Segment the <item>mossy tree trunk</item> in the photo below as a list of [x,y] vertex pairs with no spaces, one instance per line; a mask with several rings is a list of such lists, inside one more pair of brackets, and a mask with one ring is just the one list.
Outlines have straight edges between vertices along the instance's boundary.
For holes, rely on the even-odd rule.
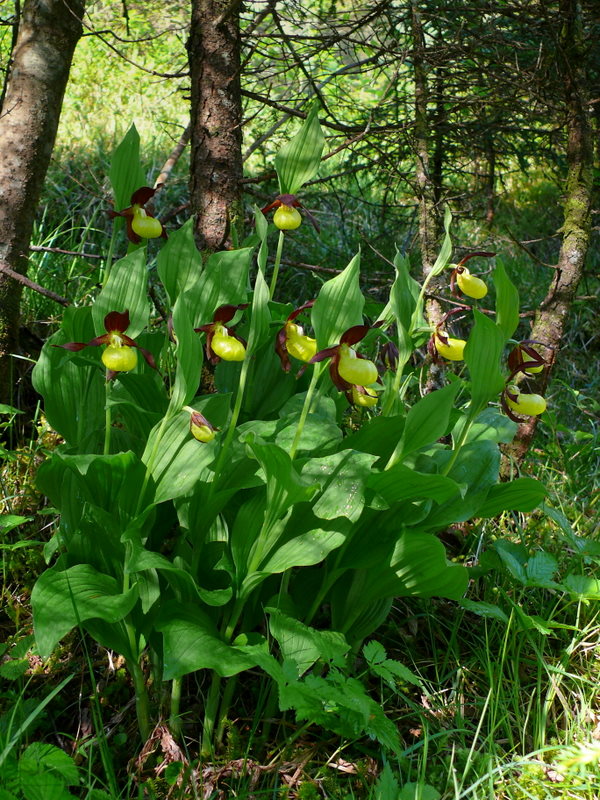
[[234,0],[192,0],[192,15],[188,51],[191,80],[191,140],[190,195],[191,208],[196,220],[195,229],[198,246],[202,251],[212,251],[230,247],[232,243],[232,228],[241,215],[242,139],[242,119],[240,81],[240,44],[239,3]]
[[83,0],[25,0],[18,28],[18,34],[12,54],[10,72],[0,112],[0,234],[0,401],[10,402],[14,393],[15,372],[13,354],[19,353],[19,330],[22,284],[10,277],[10,271],[25,275],[28,267],[28,250],[36,212],[56,136],[64,93],[75,48],[82,32],[81,20],[84,8]]
[[[586,80],[585,53],[577,0],[560,0],[561,44],[559,62],[564,85],[567,120],[567,155],[568,169],[564,205],[564,222],[562,228],[562,241],[554,278],[546,296],[536,313],[531,328],[530,338],[544,343],[553,349],[543,352],[551,355],[552,364],[556,360],[571,306],[583,273],[590,237],[594,154]],[[515,440],[504,452],[508,457],[507,470],[519,465],[527,452],[535,432],[538,418],[532,417],[520,425]],[[532,391],[544,394],[548,386],[551,367],[529,382]]]

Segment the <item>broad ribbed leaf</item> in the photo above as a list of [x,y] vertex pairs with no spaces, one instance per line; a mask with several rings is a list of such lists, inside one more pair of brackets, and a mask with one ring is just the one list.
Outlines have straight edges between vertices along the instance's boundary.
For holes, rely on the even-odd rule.
[[193,326],[197,327],[212,322],[215,311],[222,305],[238,305],[246,302],[248,287],[248,275],[254,249],[250,247],[236,250],[225,251],[212,254],[207,261],[200,279],[194,289]]
[[400,503],[409,500],[418,500],[431,497],[438,504],[445,503],[451,498],[460,496],[460,488],[456,482],[442,475],[422,473],[401,464],[397,464],[388,470],[380,473],[373,473],[368,481],[368,486],[381,495],[388,504]]
[[140,164],[140,137],[134,124],[132,124],[122,141],[113,152],[109,174],[110,181],[113,188],[115,200],[115,210],[120,211],[130,206],[131,195],[138,189],[145,185],[146,179]]
[[179,603],[170,603],[162,607],[156,626],[163,635],[164,659],[164,680],[172,680],[201,669],[213,670],[222,677],[229,677],[252,667],[256,662],[252,656],[225,642],[220,636],[215,625],[208,615],[195,606],[185,606]]
[[269,618],[269,631],[278,644],[283,658],[287,660],[291,660],[296,664],[299,677],[318,660],[339,662],[349,650],[349,645],[342,634],[332,631],[319,631],[306,625],[274,608],[266,608]]
[[359,283],[360,261],[360,253],[357,253],[342,273],[323,284],[312,310],[311,319],[319,350],[338,343],[342,334],[349,328],[363,323],[362,315],[364,304],[364,298],[361,292]]
[[427,445],[435,443],[438,439],[447,433],[455,398],[460,384],[456,381],[423,397],[410,409],[407,415],[402,440],[401,458]]
[[169,298],[172,307],[181,293],[190,292],[189,296],[194,304],[198,299],[194,293],[199,284],[202,268],[202,259],[194,241],[193,225],[194,221],[191,217],[181,228],[170,234],[169,238],[159,251],[157,262],[157,271]]
[[465,360],[468,366],[471,380],[471,403],[468,416],[473,419],[480,413],[491,400],[497,399],[504,387],[505,380],[500,368],[500,360],[506,340],[503,330],[484,314],[474,308],[474,325],[465,348]]
[[318,170],[325,142],[318,118],[319,104],[315,102],[299,132],[288,142],[281,149],[275,159],[275,167],[279,181],[280,194],[296,194],[303,185],[314,177]]
[[92,308],[92,313],[96,335],[105,334],[104,319],[107,314],[113,311],[122,312],[129,310],[130,324],[125,333],[133,339],[148,325],[149,311],[147,288],[147,274],[145,249],[141,248],[134,251],[118,261],[113,265],[106,283],[96,300]]
[[493,274],[493,278],[496,289],[496,322],[503,332],[507,340],[511,338],[514,334],[519,324],[519,294],[517,289],[511,281],[501,260],[497,259],[495,268]]
[[532,478],[522,477],[511,482],[493,485],[490,489],[485,502],[478,512],[479,517],[494,517],[506,510],[512,510],[526,512],[533,510],[543,501],[547,494],[545,487],[538,481]]
[[177,364],[175,380],[172,391],[170,403],[170,414],[177,413],[184,405],[188,404],[197,393],[200,381],[203,358],[203,348],[200,335],[193,330],[192,324],[188,313],[189,293],[185,293],[180,295],[173,309],[173,329],[177,342],[175,354]]
[[65,570],[52,568],[43,573],[35,584],[31,597],[34,620],[34,628],[37,646],[42,658],[48,658],[59,640],[81,621],[97,617],[107,622],[114,623],[122,619],[131,611],[137,600],[137,587],[132,587],[127,593],[121,594],[119,585],[113,577],[100,573],[87,564],[80,564]]
[[312,507],[313,513],[321,519],[333,519],[337,517],[345,517],[352,521],[358,520],[364,505],[364,492],[367,480],[371,473],[372,466],[377,457],[370,454],[361,453],[353,450],[344,451],[320,458],[313,458],[307,461],[302,470],[302,476],[311,481],[320,485],[320,495]]

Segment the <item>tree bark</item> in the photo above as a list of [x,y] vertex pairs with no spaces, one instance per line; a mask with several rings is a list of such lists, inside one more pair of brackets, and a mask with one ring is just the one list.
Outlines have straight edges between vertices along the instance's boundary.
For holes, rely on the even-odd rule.
[[242,136],[241,125],[242,119],[240,81],[240,36],[238,4],[235,0],[192,0],[192,17],[188,51],[191,79],[191,125],[190,204],[196,218],[195,229],[199,249],[211,251],[231,247],[232,225],[241,218]]
[[19,353],[19,324],[22,283],[10,277],[10,270],[25,276],[28,266],[28,249],[36,211],[55,140],[63,98],[75,47],[82,33],[83,0],[26,0],[23,6],[16,43],[12,54],[10,74],[0,114],[0,266],[0,401],[10,401],[13,387],[13,354]]
[[[593,182],[593,144],[587,97],[585,54],[577,0],[560,0],[560,22],[562,26],[562,43],[560,63],[564,82],[567,119],[567,157],[568,167],[564,207],[564,222],[562,228],[562,242],[553,282],[532,323],[531,339],[545,343],[552,349],[545,351],[544,355],[552,354],[550,369],[545,369],[534,382],[530,380],[531,390],[544,395],[549,382],[551,367],[555,360],[565,328],[570,309],[582,276],[590,238]],[[520,425],[515,440],[504,450],[510,461],[505,468],[519,466],[528,450],[537,427],[538,417],[532,417]]]

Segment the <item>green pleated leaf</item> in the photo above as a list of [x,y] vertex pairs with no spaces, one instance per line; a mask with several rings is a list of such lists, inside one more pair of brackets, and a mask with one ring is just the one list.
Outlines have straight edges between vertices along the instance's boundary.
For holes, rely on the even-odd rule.
[[147,288],[147,274],[145,249],[141,248],[130,253],[112,266],[107,282],[97,298],[92,308],[92,314],[96,336],[105,333],[104,318],[107,314],[113,311],[122,312],[129,310],[130,324],[125,333],[133,339],[148,325],[149,311]]
[[505,380],[500,368],[500,360],[506,340],[503,330],[484,314],[474,308],[474,324],[465,349],[465,360],[469,369],[471,381],[471,403],[469,411],[470,420],[475,418],[491,400],[497,399],[504,387]]
[[140,163],[140,138],[135,125],[132,124],[128,131],[113,153],[109,172],[109,176],[115,199],[115,210],[120,211],[130,206],[130,198],[135,191],[145,185],[146,179]]
[[506,339],[512,338],[519,324],[519,294],[517,289],[508,276],[503,263],[500,259],[497,259],[495,268],[493,274],[493,278],[496,289],[496,322],[503,332]]
[[267,285],[262,271],[259,269],[256,274],[251,309],[250,329],[248,337],[248,344],[247,357],[253,355],[260,346],[269,337],[269,326],[271,319],[269,308],[269,289]]
[[278,175],[280,194],[296,194],[302,186],[314,177],[318,170],[325,142],[324,137],[318,119],[319,104],[315,102],[299,132],[288,142],[281,149],[275,159],[275,168]]
[[35,584],[31,598],[33,611],[35,636],[38,649],[42,658],[48,658],[59,640],[81,621],[96,617],[102,618],[106,622],[114,623],[122,619],[131,611],[137,600],[137,587],[132,587],[127,593],[121,594],[119,585],[113,577],[100,573],[87,564],[80,564],[65,570],[52,568],[43,573]]
[[189,293],[180,294],[173,309],[173,329],[177,342],[175,354],[176,362],[176,374],[170,401],[169,414],[178,413],[184,405],[188,404],[197,393],[200,381],[203,358],[203,348],[200,335],[194,331],[190,317],[188,313]]
[[45,414],[51,427],[62,435],[70,446],[85,445],[86,449],[95,450],[98,442],[102,440],[105,421],[104,407],[105,403],[105,371],[100,361],[99,348],[93,347],[76,354],[53,345],[76,341],[87,342],[95,336],[90,308],[73,309],[65,309],[63,325],[45,344],[32,374],[34,388],[43,397]]
[[345,517],[352,521],[357,521],[364,506],[364,492],[367,481],[371,473],[372,466],[377,457],[370,454],[361,453],[353,450],[344,451],[320,458],[313,458],[307,461],[302,470],[302,476],[311,482],[320,484],[320,495],[312,507],[313,514],[322,519],[333,519],[337,517]]
[[249,654],[227,643],[221,638],[215,625],[208,615],[195,606],[188,606],[178,603],[172,603],[163,605],[156,625],[158,630],[162,632],[164,652],[164,680],[172,680],[201,669],[214,670],[220,677],[229,677],[250,668],[256,664],[255,659]]
[[407,415],[402,438],[401,458],[427,445],[435,443],[438,439],[447,433],[450,422],[450,414],[454,407],[454,402],[460,383],[454,382],[445,387],[424,396],[411,408]]
[[319,350],[338,343],[341,336],[348,328],[364,323],[362,315],[364,304],[364,298],[360,289],[359,281],[360,267],[360,253],[357,253],[342,273],[323,284],[311,312],[311,319]]
[[174,306],[179,295],[185,292],[190,292],[190,297],[195,305],[197,299],[195,291],[199,285],[202,269],[202,258],[195,244],[193,228],[194,219],[190,218],[181,228],[170,234],[169,238],[160,250],[157,259],[157,271],[169,298],[170,305]]
[[269,616],[269,631],[278,644],[283,658],[294,662],[300,676],[319,660],[340,662],[349,649],[349,645],[342,634],[332,631],[319,631],[306,625],[274,608],[265,609]]
[[478,512],[479,517],[494,517],[506,510],[512,510],[526,512],[533,510],[543,501],[547,494],[545,487],[538,481],[531,478],[524,477],[516,479],[509,483],[496,484],[492,486],[483,505]]
[[396,276],[390,294],[389,302],[397,328],[400,355],[399,360],[401,364],[405,363],[413,349],[412,339],[410,335],[411,323],[416,309],[420,291],[420,285],[411,277],[409,272],[410,262],[408,258],[397,251],[394,261]]
[[210,256],[207,261],[200,279],[194,288],[193,294],[190,298],[193,302],[193,327],[198,327],[211,322],[216,309],[223,305],[237,305],[246,302],[248,289],[248,275],[254,249],[250,247],[240,249],[215,253]]
[[446,503],[451,497],[460,497],[460,488],[456,482],[442,475],[422,473],[401,464],[397,464],[386,471],[372,474],[368,481],[368,486],[382,496],[388,504],[400,503],[409,500],[417,500],[429,497],[439,504]]

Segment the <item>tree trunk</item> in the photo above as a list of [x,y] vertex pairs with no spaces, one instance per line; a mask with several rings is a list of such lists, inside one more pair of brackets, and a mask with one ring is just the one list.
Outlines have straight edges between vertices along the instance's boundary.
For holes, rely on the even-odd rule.
[[192,0],[192,16],[188,50],[191,78],[191,133],[190,196],[191,208],[196,217],[195,230],[199,249],[212,251],[230,247],[232,228],[241,216],[242,139],[241,122],[239,4],[234,0]]
[[[582,275],[590,237],[593,176],[593,147],[585,73],[585,52],[581,44],[583,38],[576,0],[560,0],[560,21],[562,25],[562,57],[560,65],[564,81],[568,139],[567,150],[568,171],[567,175],[562,232],[562,242],[554,280],[533,321],[530,338],[544,343],[553,349],[544,353],[551,353],[554,362],[565,328],[569,312]],[[520,425],[514,441],[506,448],[505,453],[514,464],[519,465],[527,452],[536,429],[538,418],[532,417]],[[544,395],[549,382],[550,370],[546,369],[539,375],[531,390]]]
[[28,250],[36,211],[55,140],[63,97],[76,44],[82,33],[81,20],[84,6],[81,0],[25,0],[11,61],[11,68],[0,116],[0,242],[0,401],[10,401],[13,388],[13,354],[19,352],[19,324],[22,284],[11,277],[4,269],[25,275],[28,267]]

